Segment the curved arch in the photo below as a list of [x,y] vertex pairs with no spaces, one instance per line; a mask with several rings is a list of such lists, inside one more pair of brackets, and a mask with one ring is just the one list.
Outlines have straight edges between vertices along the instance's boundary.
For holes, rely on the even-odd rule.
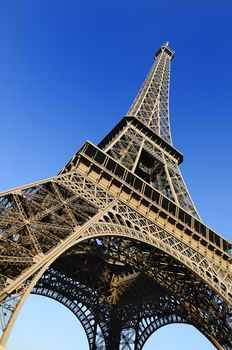
[[65,296],[57,292],[50,289],[44,288],[46,287],[35,286],[30,294],[33,294],[47,297],[56,301],[57,301],[66,307],[77,317],[81,324],[86,334],[88,341],[90,350],[92,349],[95,341],[98,340],[94,337],[100,336],[98,337],[104,338],[103,334],[96,334],[100,331],[100,326],[95,324],[95,317],[87,307],[87,306],[78,301],[78,303],[69,299]]
[[[89,234],[90,232],[89,238],[90,240],[96,238],[94,239],[98,240],[102,237],[110,236],[111,237],[116,237],[124,239],[129,238],[136,242],[141,241],[139,242],[147,243],[147,240],[143,239],[143,241],[141,238],[136,240],[135,237],[135,230],[132,229],[124,226],[123,225],[124,235],[120,232],[121,227],[123,226],[117,224],[111,224],[107,223],[107,228],[108,232],[105,231],[107,230],[102,229],[102,230],[98,228],[101,228],[102,223],[98,223],[97,226],[91,226]],[[220,346],[215,337],[213,337],[205,331],[199,326],[198,327],[195,323],[196,328],[200,330],[202,334],[203,334],[216,346],[220,349]],[[194,324],[193,320],[188,320],[190,321],[183,321],[181,322],[192,324]],[[98,235],[96,233],[94,236],[93,232],[92,232],[95,228],[97,229]],[[148,246],[150,246],[154,247],[154,245],[148,244]],[[198,278],[199,277],[195,272],[194,276],[195,274]],[[104,232],[100,235],[99,232]],[[116,229],[113,232],[112,229]],[[133,262],[131,259],[131,263],[133,264]],[[173,317],[177,317],[174,314]],[[178,323],[178,320],[174,321]],[[139,234],[141,233],[136,233]],[[176,256],[175,259],[176,261]]]
[[140,336],[137,341],[137,346],[136,350],[141,350],[144,346],[147,341],[152,335],[153,333],[164,326],[171,324],[178,323],[188,323],[179,318],[178,317],[178,316],[170,314],[169,316],[166,316],[160,319],[155,320],[149,324],[148,324],[146,328],[144,328]]
[[110,236],[114,236],[132,239],[132,240],[139,241],[156,248],[168,254],[187,268],[195,275],[199,277],[204,282],[208,284],[210,288],[220,295],[227,301],[229,305],[232,305],[232,297],[226,287],[226,279],[228,283],[228,276],[223,274],[224,273],[219,265],[212,261],[208,261],[205,256],[197,251],[197,249],[191,248],[186,243],[181,241],[155,224],[151,224],[147,219],[143,218],[144,220],[148,221],[147,228],[149,228],[150,232],[144,229],[143,231],[128,227],[128,225],[122,225],[118,223],[110,223],[98,222],[88,229],[85,236],[88,239],[96,237]]
[[[215,344],[212,343],[208,337],[204,334],[194,325],[190,323],[186,322],[175,322],[171,323],[165,324],[158,328],[149,336],[144,344],[141,349],[143,350],[148,349],[156,349],[155,344],[159,344],[159,347],[163,347],[166,349],[167,346],[171,344],[173,348],[177,349],[183,349],[187,348],[193,349],[198,348],[216,349]],[[225,349],[224,347],[220,347],[221,350]]]
[[136,350],[142,350],[145,344],[152,335],[159,329],[165,326],[173,324],[187,324],[192,326],[198,330],[201,334],[209,340],[209,342],[215,346],[220,349],[218,346],[220,346],[216,340],[217,339],[212,339],[208,334],[202,331],[202,329],[190,320],[188,320],[183,317],[182,316],[170,313],[170,314],[160,318],[154,319],[149,319],[150,323],[147,323],[146,327],[140,329],[140,333],[137,339],[136,348]]
[[[75,236],[75,239],[69,239],[67,243],[61,248],[55,250],[55,252],[46,259],[43,266],[36,277],[32,280],[28,289],[24,296],[28,295],[38,280],[52,263],[60,257],[65,252],[76,245],[91,239],[105,237],[118,237],[124,239],[129,239],[144,243],[150,247],[159,249],[178,261],[195,275],[210,286],[213,290],[218,292],[218,281],[220,282],[221,278],[220,276],[217,281],[213,281],[213,276],[207,271],[211,271],[215,276],[215,270],[213,262],[211,266],[205,257],[200,256],[201,259],[205,259],[204,262],[207,266],[206,273],[199,265],[196,258],[193,262],[190,257],[185,255],[183,250],[180,249],[180,244],[185,245],[185,243],[179,241],[169,233],[160,228],[156,224],[152,223],[141,215],[133,210],[131,210],[136,217],[131,220],[130,213],[130,208],[120,203],[121,206],[118,211],[125,224],[118,223],[118,218],[116,218],[112,209],[107,211],[113,213],[109,216],[111,221],[115,220],[117,222],[105,222],[103,217],[104,213],[94,222],[86,227],[82,227]],[[141,227],[141,220],[143,220],[144,226],[143,231],[134,228]],[[200,253],[192,248],[190,248],[196,256]],[[175,241],[176,244],[170,244],[171,239]],[[129,226],[126,222],[130,222]]]
[[[215,346],[219,349],[225,349],[230,350],[231,347],[225,344],[223,347],[218,343],[217,339],[210,334],[209,329],[202,328],[202,323],[206,322],[204,315],[198,314],[196,318],[191,313],[187,313],[183,310],[180,302],[172,296],[166,295],[159,298],[155,298],[155,300],[150,302],[146,305],[143,305],[139,312],[140,317],[134,325],[134,329],[136,329],[135,350],[141,350],[146,342],[154,332],[155,332],[160,328],[166,325],[176,323],[188,324],[193,326]],[[128,328],[130,325],[128,323]]]

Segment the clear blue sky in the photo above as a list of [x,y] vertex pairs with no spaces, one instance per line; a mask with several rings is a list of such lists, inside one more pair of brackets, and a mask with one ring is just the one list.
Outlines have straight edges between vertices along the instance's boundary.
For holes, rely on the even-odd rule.
[[[231,159],[232,139],[231,83],[232,79],[231,57],[232,51],[231,41],[232,33],[231,17],[232,9],[232,0],[179,1],[141,0],[94,1],[70,0],[1,0],[0,7],[0,113],[1,122],[0,155],[1,159],[0,190],[4,190],[55,175],[87,139],[97,143],[126,113],[153,61],[153,53],[164,42],[169,41],[176,54],[172,63],[170,108],[172,133],[174,145],[184,153],[184,162],[181,169],[188,187],[203,220],[219,233],[232,240],[231,201],[232,191],[230,181],[232,169]],[[68,339],[62,334],[69,334],[69,343],[66,348],[87,350],[79,335],[80,327],[71,313],[53,302],[37,297],[30,297],[17,322],[8,346],[9,350],[65,349],[62,341]],[[145,349],[213,349],[209,342],[203,343],[202,336],[188,328],[170,326],[164,328],[151,338]],[[60,328],[57,342],[51,326],[58,321]],[[39,325],[35,323],[42,309],[43,317]],[[182,342],[182,334],[186,335],[186,343]],[[45,326],[45,331],[40,331],[41,323]],[[50,319],[50,325],[45,324]]]

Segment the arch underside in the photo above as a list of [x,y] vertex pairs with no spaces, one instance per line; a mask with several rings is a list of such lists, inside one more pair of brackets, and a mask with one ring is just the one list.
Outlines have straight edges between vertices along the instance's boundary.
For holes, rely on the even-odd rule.
[[146,341],[158,328],[171,323],[187,323],[193,325],[201,332],[218,348],[229,350],[232,346],[231,323],[231,315],[220,297],[193,273],[182,264],[169,255],[156,248],[140,242],[120,237],[100,237],[87,240],[71,248],[56,260],[44,274],[33,289],[32,293],[48,296],[62,303],[74,313],[83,325],[89,342],[90,350],[111,349],[129,349],[138,350],[142,349]]

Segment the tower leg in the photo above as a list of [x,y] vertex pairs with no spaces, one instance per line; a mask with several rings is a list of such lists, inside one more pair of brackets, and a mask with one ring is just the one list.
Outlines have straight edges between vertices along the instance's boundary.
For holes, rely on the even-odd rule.
[[119,325],[113,324],[112,323],[112,328],[111,326],[110,330],[106,343],[106,350],[119,350],[120,348],[120,340],[121,328],[117,326]]
[[112,308],[111,317],[109,323],[109,331],[108,336],[106,340],[106,350],[119,350],[120,348],[120,342],[121,328],[121,324],[120,320],[117,316],[117,309]]

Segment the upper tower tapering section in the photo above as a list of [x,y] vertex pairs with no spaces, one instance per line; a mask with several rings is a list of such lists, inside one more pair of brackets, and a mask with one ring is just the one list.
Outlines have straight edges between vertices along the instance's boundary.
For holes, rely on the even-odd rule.
[[155,54],[155,61],[137,96],[127,114],[127,115],[136,117],[143,123],[151,129],[168,143],[172,144],[170,128],[169,109],[169,96],[170,74],[170,63],[174,55],[174,51],[169,46],[168,42],[162,45]]

